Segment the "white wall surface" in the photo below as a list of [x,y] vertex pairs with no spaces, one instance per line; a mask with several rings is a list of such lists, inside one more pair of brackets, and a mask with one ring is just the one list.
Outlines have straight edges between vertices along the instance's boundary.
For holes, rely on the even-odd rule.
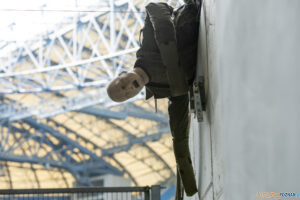
[[205,82],[207,101],[207,112],[204,113],[204,121],[200,125],[192,114],[190,137],[190,145],[193,164],[197,179],[199,196],[195,195],[192,197],[185,199],[194,200],[219,200],[223,199],[223,157],[221,147],[221,133],[220,129],[221,125],[221,113],[220,84],[220,71],[217,65],[216,53],[215,22],[216,4],[215,0],[205,0],[203,6],[201,16],[200,27],[199,42],[198,47],[199,51],[198,58],[198,68],[203,65],[205,77]]
[[221,92],[223,109],[222,116],[222,132],[224,148],[225,171],[226,199],[254,198],[256,192],[299,192],[300,182],[300,162],[299,158],[300,148],[299,142],[300,138],[300,30],[300,0],[254,0],[250,1],[244,0],[223,0],[218,2],[217,29],[218,50],[221,79]]
[[206,23],[208,62],[206,72],[207,84],[208,112],[205,113],[206,121],[199,125],[194,120],[191,129],[191,139],[199,135],[198,144],[191,140],[191,147],[196,154],[192,155],[199,182],[199,186],[203,199],[211,200],[241,200],[264,199],[255,197],[257,192],[300,192],[300,144],[300,5],[300,0],[205,0],[206,8]]

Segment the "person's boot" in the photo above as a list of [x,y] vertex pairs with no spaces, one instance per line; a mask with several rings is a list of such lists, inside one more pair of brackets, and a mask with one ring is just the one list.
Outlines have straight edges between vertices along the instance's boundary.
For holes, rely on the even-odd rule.
[[185,193],[186,191],[187,196],[192,196],[198,191],[197,188],[195,177],[193,169],[192,164],[190,157],[178,157],[177,160],[178,163],[180,176],[184,187]]

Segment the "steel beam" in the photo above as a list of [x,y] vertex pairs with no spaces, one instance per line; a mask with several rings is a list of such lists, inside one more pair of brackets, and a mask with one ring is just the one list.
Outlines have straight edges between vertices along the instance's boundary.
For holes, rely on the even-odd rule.
[[168,115],[164,114],[159,114],[148,111],[141,107],[130,103],[129,105],[129,103],[124,105],[117,111],[112,111],[108,108],[89,107],[84,108],[79,110],[78,112],[80,112],[96,116],[102,118],[110,118],[122,120],[127,119],[125,118],[129,116],[141,119],[145,119],[158,122],[161,123],[168,123]]
[[66,135],[62,134],[51,127],[41,123],[39,123],[35,120],[31,118],[23,119],[25,120],[23,121],[27,123],[32,127],[33,127],[37,129],[42,129],[46,131],[51,133],[51,135],[66,143],[74,148],[80,149],[79,150],[83,153],[88,155],[92,158],[90,159],[93,160],[97,161],[97,163],[101,163],[103,166],[104,167],[111,170],[111,172],[118,174],[120,174],[120,171],[114,167],[112,166],[94,153],[88,149],[84,147],[77,142],[67,137]]
[[[112,61],[115,63],[123,60],[123,56],[129,54],[134,53],[139,47],[135,37],[138,33],[138,28],[142,28],[143,22],[137,21],[133,24],[127,22],[133,18],[130,16],[140,17],[139,14],[132,14],[136,11],[135,6],[128,6],[126,11],[128,16],[125,21],[117,12],[124,5],[116,6],[112,0],[106,8],[99,15],[91,14],[86,14],[74,17],[74,21],[70,28],[65,28],[61,30],[56,30],[51,34],[46,36],[44,40],[25,42],[22,44],[6,58],[2,58],[2,74],[0,71],[0,82],[7,82],[0,86],[0,94],[19,93],[53,92],[90,87],[103,87],[103,80],[105,84],[104,78],[98,79],[93,75],[93,70],[100,71],[103,69],[106,81],[114,77],[115,66],[108,63]],[[92,52],[88,58],[82,58],[85,42],[88,42]],[[56,55],[58,64],[49,66],[47,63],[52,63],[51,53]],[[97,33],[98,40],[95,43],[89,34]],[[111,20],[107,26],[100,27],[101,23],[104,24],[106,18]],[[115,26],[116,20],[122,23],[120,27]],[[126,48],[120,48],[124,42],[128,44]],[[104,33],[108,30],[111,32],[109,37]],[[71,39],[65,36],[72,32]],[[129,68],[123,65],[119,65],[118,68]],[[65,80],[72,80],[71,82],[62,80],[61,77],[65,77]],[[23,85],[24,80],[29,80],[26,85]],[[83,37],[77,36],[81,33],[85,33]],[[20,65],[26,65],[25,69]],[[102,65],[95,64],[100,62]],[[122,4],[128,4],[127,1]],[[127,26],[133,26],[133,29]],[[135,63],[131,62],[131,66]],[[29,43],[34,45],[29,46]],[[119,37],[124,35],[126,37]],[[42,79],[39,77],[46,77]]]
[[86,108],[95,105],[101,105],[101,107],[105,108],[122,104],[124,104],[144,98],[144,91],[143,91],[133,98],[125,102],[121,103],[116,103],[109,99],[106,93],[106,88],[101,88],[68,97],[64,97],[59,100],[53,101],[49,100],[45,100],[41,101],[38,105],[34,104],[30,105],[22,105],[16,102],[8,100],[12,102],[10,104],[4,103],[0,104],[0,111],[4,115],[0,115],[0,119],[7,119],[10,121],[14,121],[24,119],[30,117],[37,116],[38,119],[47,118],[55,115]]

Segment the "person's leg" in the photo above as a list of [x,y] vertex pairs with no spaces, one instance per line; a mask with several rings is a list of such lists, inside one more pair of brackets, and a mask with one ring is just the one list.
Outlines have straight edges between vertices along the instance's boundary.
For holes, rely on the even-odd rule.
[[178,165],[177,167],[177,172],[176,183],[176,187],[175,200],[183,200],[183,196],[184,192],[181,179],[180,177]]
[[197,192],[197,188],[194,173],[190,156],[189,145],[189,122],[190,118],[189,113],[189,102],[188,95],[181,95],[183,96],[173,97],[169,98],[169,107],[168,107],[170,123],[170,127],[173,138],[173,144],[175,157],[178,167],[180,176],[187,196],[191,196]]

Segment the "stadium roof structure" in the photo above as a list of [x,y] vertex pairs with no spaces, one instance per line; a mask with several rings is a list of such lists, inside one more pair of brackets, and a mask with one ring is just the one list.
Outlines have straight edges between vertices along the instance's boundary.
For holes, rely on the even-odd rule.
[[[133,185],[174,184],[176,166],[172,149],[172,141],[168,124],[167,105],[166,100],[159,100],[156,113],[154,101],[144,101],[144,91],[129,101],[119,104],[111,101],[106,95],[106,87],[109,82],[122,71],[132,69],[135,59],[135,53],[139,46],[139,37],[145,15],[144,6],[150,1],[144,0],[101,0],[98,6],[94,6],[84,11],[76,9],[73,15],[51,29],[25,41],[0,41],[0,143],[0,188],[32,188],[55,187],[72,187],[74,181],[82,185],[91,186],[90,177],[108,174],[120,175],[129,178]],[[165,1],[178,8],[182,1]]]

